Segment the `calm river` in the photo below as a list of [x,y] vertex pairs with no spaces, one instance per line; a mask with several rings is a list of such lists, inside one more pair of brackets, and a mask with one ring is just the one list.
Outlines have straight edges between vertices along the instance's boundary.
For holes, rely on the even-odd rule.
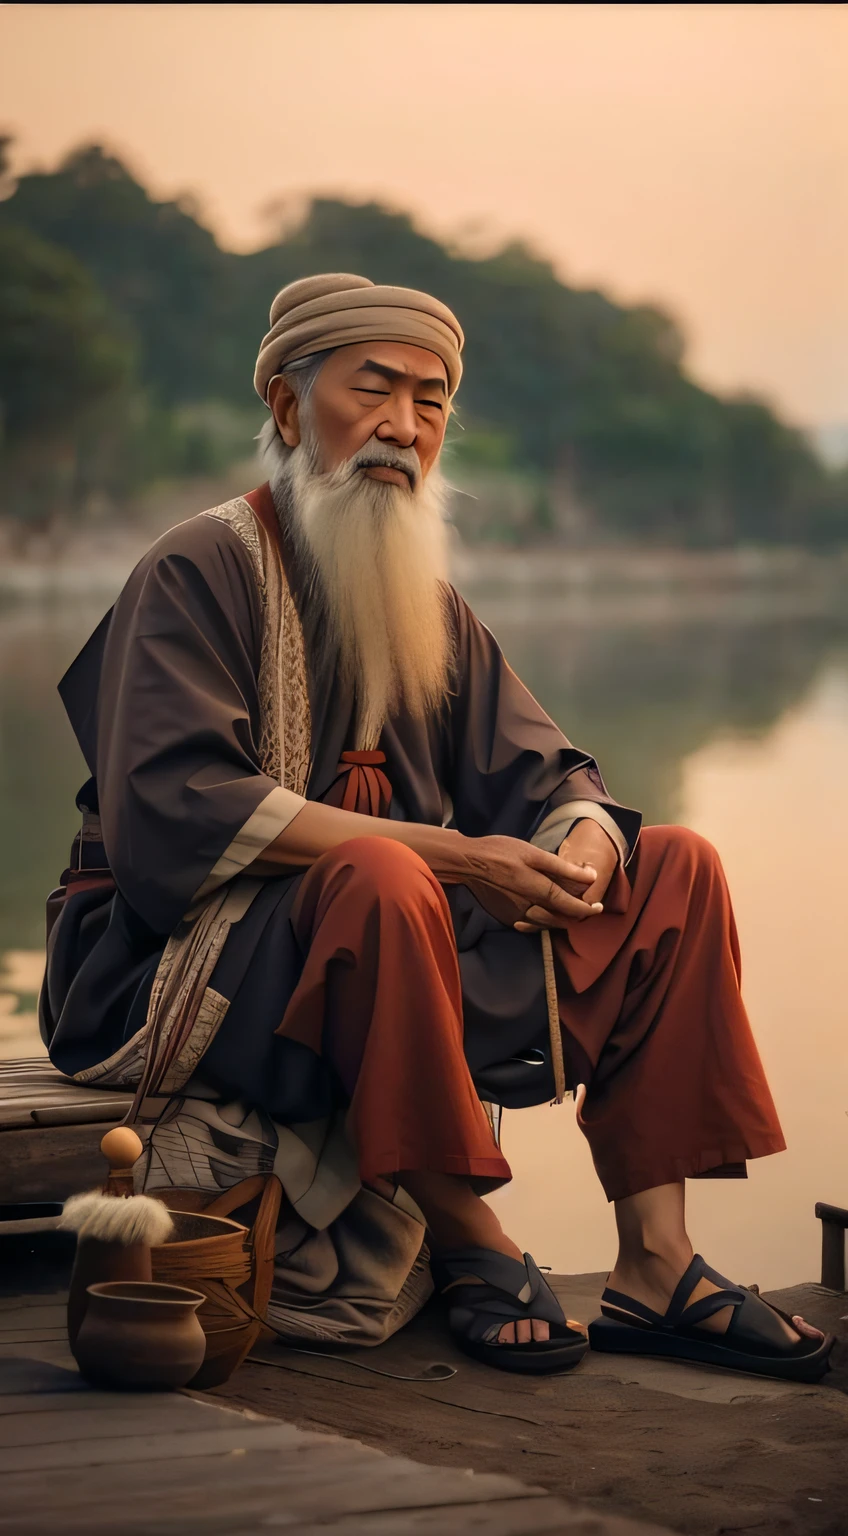
[[[744,1283],[776,1286],[818,1277],[819,1233],[812,1209],[817,1199],[848,1205],[848,1013],[845,984],[848,751],[848,612],[799,593],[662,597],[630,592],[563,595],[542,588],[498,589],[465,583],[468,596],[499,638],[511,662],[573,741],[595,753],[615,797],[643,809],[647,822],[679,821],[710,837],[721,853],[733,892],[742,944],[744,992],[789,1143],[789,1152],[751,1166],[749,1181],[690,1184],[690,1228],[696,1245],[713,1264]],[[33,1010],[40,977],[44,897],[63,867],[75,825],[73,796],[85,773],[55,693],[56,681],[109,602],[105,594],[13,602],[0,612],[0,1055],[40,1052]],[[514,1171],[514,1183],[493,1198],[512,1235],[542,1263],[570,1272],[604,1269],[614,1257],[613,1223],[568,1103],[506,1115],[504,1145]]]

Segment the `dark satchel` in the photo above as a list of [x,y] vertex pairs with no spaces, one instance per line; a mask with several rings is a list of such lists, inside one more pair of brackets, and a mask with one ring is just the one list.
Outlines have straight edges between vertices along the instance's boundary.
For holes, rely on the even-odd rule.
[[73,840],[68,868],[62,873],[58,887],[51,891],[46,900],[46,938],[49,952],[51,935],[69,897],[81,891],[98,890],[110,895],[116,889],[114,878],[108,864],[102,840],[96,784],[91,778],[78,793],[76,804],[81,816],[81,826]]
[[481,1099],[508,1109],[524,1108],[552,1101],[561,1103],[567,1091],[559,1010],[550,931],[542,930],[540,935],[545,981],[548,1029],[532,1046],[502,1061],[477,1070],[473,1074],[474,1085]]
[[541,1048],[529,1048],[502,1062],[495,1063],[473,1072],[473,1082],[480,1098],[508,1109],[525,1108],[552,1101],[556,1096],[557,1089],[549,1044],[547,1040]]
[[58,936],[57,925],[71,898],[87,894],[90,900],[74,903],[75,921],[80,924],[92,906],[97,908],[115,893],[116,887],[103,847],[95,781],[90,779],[77,796],[76,804],[81,814],[81,826],[72,844],[69,866],[61,875],[59,884],[46,898],[46,954],[47,962],[38,1000],[38,1015],[40,1035],[45,1045],[49,1045],[56,1027],[56,1020],[51,1002],[51,989],[54,985],[55,960]]

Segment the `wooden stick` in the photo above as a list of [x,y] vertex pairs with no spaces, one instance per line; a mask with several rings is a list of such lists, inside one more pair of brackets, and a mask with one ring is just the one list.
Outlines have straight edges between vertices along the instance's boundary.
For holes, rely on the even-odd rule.
[[555,1094],[555,1102],[560,1105],[564,1100],[566,1092],[566,1082],[561,1030],[551,937],[549,929],[542,929],[541,936],[552,1065],[554,1074]]

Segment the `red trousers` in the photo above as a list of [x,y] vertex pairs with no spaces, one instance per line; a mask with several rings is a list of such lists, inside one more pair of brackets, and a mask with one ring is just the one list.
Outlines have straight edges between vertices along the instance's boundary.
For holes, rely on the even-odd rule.
[[[618,871],[608,891],[603,915],[553,934],[568,1086],[588,1085],[581,1121],[606,1195],[612,1200],[690,1176],[743,1172],[745,1160],[781,1150],[785,1145],[739,991],[739,951],[730,900],[717,853],[707,841],[679,826],[646,828],[626,873]],[[348,1124],[358,1150],[363,1181],[407,1170],[431,1170],[466,1175],[492,1188],[511,1177],[473,1087],[464,1056],[460,974],[448,905],[440,884],[417,854],[387,837],[363,837],[346,842],[317,860],[304,877],[291,918],[306,962],[279,1031],[325,1055],[350,1100]]]

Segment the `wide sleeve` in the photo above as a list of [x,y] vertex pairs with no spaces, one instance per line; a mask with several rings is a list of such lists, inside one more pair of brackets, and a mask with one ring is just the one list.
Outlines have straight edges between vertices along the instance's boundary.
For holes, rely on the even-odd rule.
[[[448,749],[454,824],[467,836],[499,833],[535,841],[554,849],[575,819],[589,815],[605,826],[625,863],[636,842],[641,826],[641,814],[618,804],[608,793],[594,758],[571,744],[512,670],[495,639],[453,588],[449,591],[455,622],[457,666],[455,690],[451,699]],[[555,843],[550,840],[560,826],[565,828]]]
[[133,572],[113,611],[103,651],[97,709],[97,778],[104,845],[116,883],[130,905],[157,931],[170,932],[194,900],[246,867],[285,827],[305,802],[262,772],[258,756],[259,722],[257,678],[262,619],[249,555],[231,529],[213,518],[197,517],[166,534]]

